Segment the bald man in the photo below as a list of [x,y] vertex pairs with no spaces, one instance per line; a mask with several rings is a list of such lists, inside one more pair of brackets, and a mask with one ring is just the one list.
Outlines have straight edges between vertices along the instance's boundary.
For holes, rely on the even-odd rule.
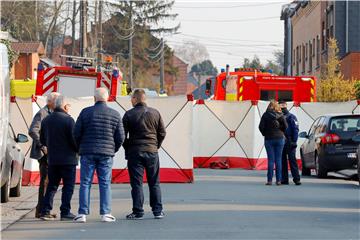
[[140,89],[136,89],[133,94],[131,100],[133,108],[125,113],[123,120],[126,138],[124,144],[126,154],[126,158],[128,161],[128,167],[130,178],[131,192],[133,203],[132,213],[131,213],[125,217],[129,220],[138,220],[142,219],[144,214],[143,205],[144,201],[143,186],[142,187],[144,171],[146,171],[147,180],[150,193],[150,205],[155,219],[160,219],[164,217],[163,209],[161,199],[161,193],[159,177],[159,169],[160,171],[158,151],[165,137],[166,133],[163,121],[160,114],[156,109],[148,107],[146,103],[146,96],[144,90]]

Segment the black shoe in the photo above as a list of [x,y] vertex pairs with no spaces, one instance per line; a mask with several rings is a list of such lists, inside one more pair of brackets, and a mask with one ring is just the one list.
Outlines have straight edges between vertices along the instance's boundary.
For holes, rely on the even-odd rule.
[[127,221],[128,220],[142,220],[143,218],[143,214],[132,213],[126,216]]
[[282,185],[289,185],[289,182],[281,182]]
[[159,212],[161,213],[154,213],[154,218],[157,219],[163,219],[165,216],[164,212]]
[[294,181],[295,185],[301,185],[301,182],[299,181],[295,181],[295,183]]
[[71,221],[77,216],[73,215],[75,214],[69,213],[65,215],[61,215],[61,221]]
[[40,218],[41,220],[48,221],[52,221],[56,219],[53,214],[42,214]]

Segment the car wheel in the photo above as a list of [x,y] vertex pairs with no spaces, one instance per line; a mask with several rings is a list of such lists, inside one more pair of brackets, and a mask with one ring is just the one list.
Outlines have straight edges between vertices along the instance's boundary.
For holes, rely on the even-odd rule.
[[311,176],[311,169],[305,167],[305,163],[304,158],[302,152],[300,152],[301,159],[302,163],[302,176]]
[[317,154],[315,156],[315,166],[316,174],[318,178],[326,178],[327,176],[327,172],[325,168],[323,167],[319,161],[319,158]]
[[19,182],[18,183],[15,187],[10,189],[10,197],[20,197],[21,193],[22,183],[22,170],[21,170]]
[[1,186],[1,203],[5,203],[9,201],[10,189],[11,174],[9,172],[9,176],[7,181],[3,186],[2,188]]

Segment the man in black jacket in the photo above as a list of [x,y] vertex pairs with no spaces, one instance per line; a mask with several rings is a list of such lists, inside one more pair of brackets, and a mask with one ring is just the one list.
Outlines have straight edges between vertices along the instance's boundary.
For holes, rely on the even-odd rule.
[[[30,158],[38,160],[39,166],[40,180],[38,194],[38,203],[36,207],[35,216],[36,218],[40,218],[43,207],[43,201],[48,182],[48,169],[47,154],[47,150],[46,146],[42,145],[40,141],[41,122],[50,114],[52,113],[55,107],[55,100],[60,94],[56,92],[51,92],[47,97],[47,102],[46,106],[42,108],[38,111],[34,117],[32,122],[29,128],[29,135],[33,140],[30,154]],[[56,218],[56,213],[52,215]]]
[[54,217],[50,213],[53,207],[53,199],[61,181],[63,181],[61,211],[61,220],[72,220],[75,216],[70,212],[71,208],[71,201],[74,189],[76,173],[76,167],[78,163],[77,156],[77,148],[72,133],[75,123],[72,117],[68,113],[70,105],[66,104],[64,96],[58,96],[55,102],[55,109],[53,113],[44,119],[41,125],[41,129],[40,140],[43,145],[47,147],[48,151],[48,174],[49,182],[44,199],[41,219],[46,220],[54,220]]
[[132,220],[142,219],[144,214],[143,205],[144,202],[143,187],[142,188],[144,169],[146,172],[147,180],[150,192],[150,205],[155,218],[160,219],[164,217],[163,209],[161,199],[161,193],[159,177],[159,160],[158,151],[165,137],[166,133],[163,121],[159,112],[155,109],[148,107],[145,102],[145,92],[141,89],[136,89],[132,96],[131,101],[134,108],[126,112],[123,118],[123,122],[126,138],[124,144],[126,158],[128,161],[128,168],[130,177],[131,191],[133,202],[132,214],[127,215],[127,219]]

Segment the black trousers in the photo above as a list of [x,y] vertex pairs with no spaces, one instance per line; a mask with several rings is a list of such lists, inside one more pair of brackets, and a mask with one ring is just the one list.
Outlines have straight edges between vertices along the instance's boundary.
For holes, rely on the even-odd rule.
[[45,155],[40,159],[38,160],[39,164],[40,182],[38,192],[38,202],[36,208],[36,217],[40,217],[40,215],[43,209],[43,201],[46,190],[48,183],[48,169],[47,156]]
[[48,168],[48,175],[49,181],[44,199],[43,206],[42,214],[49,214],[53,208],[53,200],[62,179],[63,183],[61,202],[60,210],[61,212],[61,216],[69,214],[71,209],[71,201],[74,190],[76,174],[76,165],[53,166],[51,164]]
[[138,152],[134,153],[130,153],[128,156],[128,172],[129,170],[131,188],[132,188],[131,192],[133,203],[133,212],[137,214],[144,214],[143,205],[144,201],[143,186],[143,180],[144,170],[146,171],[146,175],[150,194],[150,205],[154,214],[158,214],[162,212],[161,191],[160,187],[159,174],[160,167],[159,166],[159,158],[158,153],[142,152]]
[[284,147],[283,151],[282,160],[282,181],[283,183],[287,183],[289,182],[288,169],[288,161],[290,165],[290,168],[293,179],[294,182],[298,182],[300,181],[300,177],[299,170],[296,158],[296,148],[289,146],[291,145],[287,142]]

